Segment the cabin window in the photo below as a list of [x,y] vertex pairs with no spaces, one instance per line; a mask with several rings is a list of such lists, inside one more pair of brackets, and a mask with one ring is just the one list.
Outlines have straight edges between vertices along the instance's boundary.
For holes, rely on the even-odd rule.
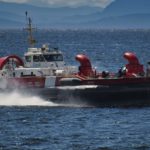
[[26,63],[27,62],[31,62],[32,58],[31,56],[25,56]]
[[15,72],[13,72],[13,77],[15,77]]
[[45,60],[49,62],[54,61],[63,61],[63,56],[60,54],[55,54],[51,55],[44,55]]
[[33,61],[36,62],[44,62],[44,57],[41,55],[34,55],[33,57]]
[[35,55],[33,57],[33,61],[35,62],[39,62],[39,56]]
[[39,55],[39,60],[40,62],[44,62],[44,57],[41,55]]

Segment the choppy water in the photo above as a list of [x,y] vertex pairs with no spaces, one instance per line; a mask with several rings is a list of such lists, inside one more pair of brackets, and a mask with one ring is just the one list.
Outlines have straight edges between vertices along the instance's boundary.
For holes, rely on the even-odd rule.
[[150,138],[149,129],[150,119],[149,121],[150,110],[149,108],[143,109],[111,109],[89,108],[68,108],[46,107],[37,107],[1,107],[0,112],[0,125],[0,145],[1,149],[56,149],[65,150],[65,149],[72,150],[88,150],[119,149],[138,149],[145,150],[150,148]]
[[[17,92],[9,94],[0,93],[0,149],[26,149],[39,149],[57,149],[64,150],[68,149],[73,150],[96,150],[127,149],[146,150],[150,149],[150,118],[149,120],[150,112],[150,108],[132,108],[128,109],[114,108],[89,108],[78,105],[68,105],[64,106],[45,101],[39,97],[22,95]],[[141,31],[143,30],[113,31],[89,30],[83,31],[77,30],[73,31],[67,30],[62,31],[54,30],[42,30],[35,32],[38,42],[38,47],[43,43],[49,43],[53,46],[58,46],[64,52],[66,63],[69,64],[78,65],[74,58],[77,53],[86,53],[91,59],[93,66],[100,70],[104,70],[117,71],[119,67],[126,63],[122,56],[125,51],[133,51],[138,55],[141,63],[146,64],[146,62],[150,60],[150,30]],[[28,46],[27,43],[27,34],[21,30],[0,30],[0,55],[2,56],[14,53],[22,56]]]

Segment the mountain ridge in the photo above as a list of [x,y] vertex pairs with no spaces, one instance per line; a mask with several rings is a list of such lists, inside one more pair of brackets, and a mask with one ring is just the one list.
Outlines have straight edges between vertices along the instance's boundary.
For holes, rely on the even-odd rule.
[[25,16],[24,12],[27,11],[31,14],[31,18],[33,19],[34,24],[36,24],[42,28],[86,28],[111,28],[109,29],[116,28],[122,28],[120,29],[127,28],[150,28],[150,1],[146,0],[117,0],[108,5],[105,9],[101,10],[103,9],[96,7],[85,7],[87,6],[74,8],[66,7],[54,8],[34,6],[33,5],[23,4],[10,3],[0,2],[0,28],[5,28],[3,27],[12,28],[16,28],[21,27],[24,23],[25,25]]

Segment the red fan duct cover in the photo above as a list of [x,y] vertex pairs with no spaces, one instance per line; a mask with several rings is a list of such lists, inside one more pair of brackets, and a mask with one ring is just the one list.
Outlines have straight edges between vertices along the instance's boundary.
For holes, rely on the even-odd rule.
[[24,64],[21,58],[15,55],[9,55],[11,56],[1,57],[0,60],[0,70],[2,70],[4,66],[9,60],[10,58],[14,59],[15,62],[17,66],[24,66]]
[[126,71],[127,75],[128,76],[135,74],[144,74],[144,70],[143,65],[140,64],[138,59],[136,55],[135,54],[130,52],[126,52],[125,54],[124,52],[124,58],[128,60],[128,64],[126,65],[127,73]]
[[86,55],[81,54],[77,54],[79,55],[76,55],[75,59],[80,62],[79,71],[79,75],[90,76],[94,75],[93,74],[93,72],[90,60],[89,59]]

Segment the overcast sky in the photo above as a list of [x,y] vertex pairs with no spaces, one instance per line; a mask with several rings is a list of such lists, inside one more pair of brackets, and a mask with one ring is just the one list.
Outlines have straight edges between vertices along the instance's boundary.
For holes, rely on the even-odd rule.
[[23,3],[31,4],[39,6],[48,6],[53,7],[68,6],[74,7],[83,6],[90,6],[105,7],[113,1],[115,0],[0,0],[0,1],[7,2]]

